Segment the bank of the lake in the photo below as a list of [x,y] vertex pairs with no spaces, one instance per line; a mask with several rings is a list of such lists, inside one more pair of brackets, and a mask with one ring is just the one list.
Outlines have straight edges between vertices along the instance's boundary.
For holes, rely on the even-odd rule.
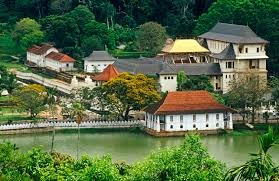
[[[87,154],[91,156],[98,155],[111,154],[114,161],[124,161],[131,163],[144,159],[152,150],[156,150],[165,147],[178,145],[182,143],[183,139],[182,137],[165,138],[156,138],[139,131],[118,130],[110,131],[87,129],[81,130],[80,146],[81,154]],[[258,150],[257,139],[257,134],[243,134],[241,135],[230,135],[208,136],[202,137],[202,141],[206,146],[213,157],[226,163],[229,167],[232,166],[238,165],[248,159],[248,153],[255,152]],[[52,132],[47,133],[0,136],[0,140],[5,140],[16,144],[23,151],[29,150],[30,148],[42,145],[46,150],[50,150],[51,142]],[[55,150],[75,156],[76,154],[76,145],[77,135],[75,130],[65,130],[63,131],[57,131],[55,138]],[[275,160],[279,162],[279,148],[276,148],[270,151]]]

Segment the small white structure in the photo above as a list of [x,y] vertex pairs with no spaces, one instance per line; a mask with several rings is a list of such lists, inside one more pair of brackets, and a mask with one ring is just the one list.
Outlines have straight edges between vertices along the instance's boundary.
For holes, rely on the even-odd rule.
[[84,71],[90,73],[95,73],[102,72],[108,65],[113,64],[116,60],[115,58],[110,55],[107,51],[93,51],[89,56],[84,58]]
[[151,105],[144,111],[146,112],[145,119],[147,128],[159,132],[168,133],[172,132],[194,130],[211,131],[215,131],[219,129],[233,130],[232,113],[234,110],[221,104],[214,99],[207,91],[182,91],[180,92],[169,92],[165,98],[153,105]]
[[45,56],[50,53],[53,52],[59,52],[56,48],[49,44],[45,44],[41,46],[39,46],[35,45],[31,47],[27,50],[27,61],[33,64],[34,64],[39,67],[45,67]]
[[62,71],[70,71],[74,70],[74,64],[75,60],[67,55],[61,53],[53,52],[52,52],[47,55],[46,54],[45,61],[45,67],[59,72]]

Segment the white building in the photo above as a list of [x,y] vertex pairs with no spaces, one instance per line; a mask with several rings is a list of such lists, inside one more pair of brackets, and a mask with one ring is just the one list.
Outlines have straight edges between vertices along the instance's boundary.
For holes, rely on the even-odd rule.
[[54,70],[58,72],[63,71],[70,71],[74,70],[74,65],[75,59],[72,58],[67,55],[60,53],[54,52],[52,52],[45,56],[45,67],[49,69]]
[[93,51],[89,56],[84,58],[84,71],[90,73],[95,73],[102,72],[108,65],[113,64],[116,60],[115,58],[110,55],[107,51]]
[[209,59],[211,63],[219,63],[223,76],[221,85],[224,93],[229,90],[229,85],[230,81],[241,76],[245,76],[252,73],[259,75],[260,80],[264,84],[267,80],[267,76],[266,61],[269,57],[266,55],[265,46],[269,42],[257,36],[248,26],[231,24],[223,23],[217,23],[212,29],[205,33],[199,36],[200,41],[202,45],[210,50],[211,54],[209,55]]
[[182,91],[180,92],[169,92],[165,98],[154,104],[145,109],[146,114],[145,116],[146,124],[146,128],[157,133],[167,133],[182,132],[194,130],[207,131],[216,131],[220,129],[231,130],[233,129],[232,114],[235,111],[223,105],[218,102],[206,91]]
[[45,44],[41,46],[39,46],[35,45],[28,49],[27,52],[27,62],[28,62],[39,67],[45,67],[45,56],[51,52],[59,52],[56,48],[49,44]]

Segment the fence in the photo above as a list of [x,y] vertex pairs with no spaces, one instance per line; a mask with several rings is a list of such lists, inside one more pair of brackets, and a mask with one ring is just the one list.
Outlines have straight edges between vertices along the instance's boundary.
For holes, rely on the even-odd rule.
[[[40,128],[45,128],[54,127],[58,129],[73,129],[78,127],[78,125],[76,122],[68,121],[56,121],[52,122],[44,122],[32,123],[28,123],[10,124],[0,125],[0,131],[11,130],[27,129]],[[123,128],[140,127],[144,125],[144,121],[136,120],[132,120],[128,121],[89,121],[83,122],[80,124],[80,128]]]

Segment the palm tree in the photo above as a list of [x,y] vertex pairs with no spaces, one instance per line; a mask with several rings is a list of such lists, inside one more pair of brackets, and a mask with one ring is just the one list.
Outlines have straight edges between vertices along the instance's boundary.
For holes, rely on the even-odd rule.
[[78,130],[77,128],[78,133],[77,148],[77,159],[79,159],[79,150],[80,134],[80,124],[84,118],[85,116],[85,109],[81,103],[79,102],[73,102],[70,109],[70,116],[75,119],[75,121],[78,125]]
[[224,180],[228,181],[241,180],[262,181],[268,181],[274,179],[278,174],[278,167],[276,167],[273,161],[271,156],[268,152],[272,147],[278,144],[278,138],[277,134],[275,134],[273,130],[270,126],[267,133],[263,135],[258,137],[259,143],[259,152],[250,154],[252,158],[243,165],[236,167],[231,169],[227,172]]

